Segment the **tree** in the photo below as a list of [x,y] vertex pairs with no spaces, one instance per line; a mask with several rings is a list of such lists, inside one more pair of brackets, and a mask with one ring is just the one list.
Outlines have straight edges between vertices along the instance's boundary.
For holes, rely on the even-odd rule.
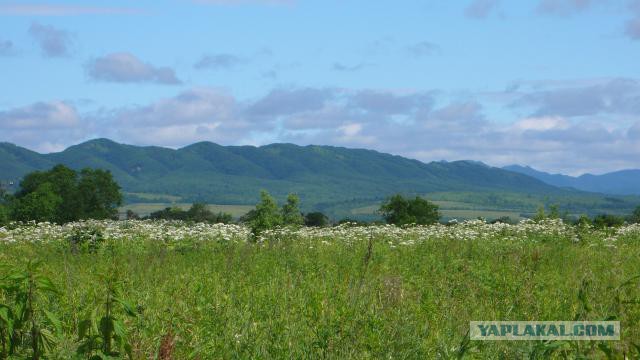
[[120,186],[114,181],[110,172],[105,170],[97,169],[90,169],[86,168],[81,171],[78,186],[79,197],[82,208],[82,213],[81,218],[87,219],[108,219],[117,217],[118,211],[118,206],[122,205],[122,195],[120,191]]
[[289,194],[287,198],[287,202],[282,206],[282,217],[284,225],[301,225],[304,223],[304,219],[299,209],[299,197],[294,194]]
[[206,204],[202,203],[194,203],[191,207],[186,214],[186,220],[191,221],[198,222],[221,223],[229,223],[233,221],[232,215],[225,213],[221,212],[215,213],[208,209]]
[[417,196],[413,199],[405,199],[401,194],[396,194],[387,199],[380,207],[379,212],[388,224],[402,225],[413,224],[424,225],[436,223],[441,218],[438,210],[438,206],[424,199]]
[[609,214],[601,214],[594,217],[593,221],[593,225],[597,228],[614,227],[622,226],[624,224],[624,220],[622,217]]
[[[17,220],[34,220],[64,223],[84,219],[102,219],[113,218],[117,216],[117,207],[123,203],[119,185],[114,181],[110,172],[103,170],[83,169],[79,174],[73,170],[63,165],[58,165],[48,171],[36,171],[25,176],[12,202],[14,208],[13,213],[21,218]],[[41,210],[37,209],[39,200],[43,202]],[[46,219],[41,217],[46,215]],[[34,217],[29,218],[30,214]]]
[[245,215],[244,220],[248,223],[252,231],[256,236],[266,230],[274,228],[283,224],[283,220],[282,215],[278,208],[276,201],[267,191],[263,190],[260,195],[261,199],[254,210]]
[[322,213],[320,212],[310,212],[312,213],[307,213],[304,217],[304,224],[305,226],[316,227],[323,227],[328,225],[329,221],[328,217]]
[[10,217],[8,205],[9,197],[6,193],[4,189],[0,186],[0,226],[2,226],[6,225],[9,221],[9,217]]
[[64,223],[73,221],[81,218],[82,208],[78,191],[77,182],[77,173],[73,170],[63,165],[58,165],[47,171],[38,171],[27,174],[20,183],[20,187],[16,195],[16,200],[24,197],[36,191],[42,184],[47,183],[51,185],[52,192],[58,196],[61,200],[54,211],[53,215],[46,220],[58,223]]
[[190,209],[187,211],[186,218],[188,220],[196,222],[215,222],[215,215],[207,208],[206,204],[202,203],[193,203]]
[[633,223],[640,223],[640,206],[638,206],[633,212],[630,218],[630,222]]
[[545,209],[544,205],[540,205],[542,206],[539,206],[535,215],[533,219],[536,221],[541,221],[547,218],[547,216],[545,212]]
[[57,212],[59,207],[62,202],[62,198],[55,193],[55,187],[51,184],[46,182],[41,184],[33,191],[23,196],[16,199],[12,209],[12,216],[15,220],[27,222],[33,220],[37,222],[41,222],[50,221],[55,218]]
[[139,215],[137,213],[130,209],[129,208],[126,212],[126,219],[129,220],[136,220],[140,219]]

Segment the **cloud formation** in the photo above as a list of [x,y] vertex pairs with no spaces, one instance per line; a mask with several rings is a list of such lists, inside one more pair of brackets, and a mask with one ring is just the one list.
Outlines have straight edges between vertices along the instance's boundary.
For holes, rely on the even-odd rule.
[[7,56],[12,54],[13,50],[13,42],[12,42],[8,40],[1,40],[0,38],[0,56]]
[[634,40],[640,40],[640,0],[634,0],[629,3],[629,9],[634,16],[626,22],[624,32],[625,30],[625,35]]
[[115,14],[133,14],[142,13],[142,10],[134,8],[122,7],[107,7],[83,6],[56,4],[17,4],[0,4],[0,14],[20,16],[74,16],[78,15]]
[[62,150],[68,145],[84,139],[86,135],[85,125],[75,108],[70,104],[60,101],[52,101],[50,102],[40,102],[29,105],[0,112],[0,131],[5,139],[20,144],[34,144],[33,149],[46,152]]
[[439,54],[441,50],[440,46],[431,42],[427,41],[423,41],[409,46],[408,45],[407,50],[410,55],[414,57],[420,57]]
[[131,108],[117,109],[108,113],[99,121],[110,125],[107,136],[134,143],[177,147],[200,141],[213,141],[226,144],[240,142],[249,140],[252,133],[268,131],[272,128],[272,122],[266,121],[255,123],[243,116],[241,107],[232,96],[210,88],[194,88],[181,93],[174,97],[160,100],[148,105]]
[[589,85],[555,88],[528,92],[512,103],[511,107],[529,107],[533,109],[536,116],[543,116],[552,115],[573,117],[603,114],[620,114],[635,115],[640,113],[640,81],[635,79],[617,78]]
[[69,49],[71,42],[70,36],[66,31],[54,28],[53,26],[48,25],[44,25],[37,23],[33,23],[30,27],[28,31],[31,36],[37,43],[41,49],[43,56],[52,58],[55,57],[63,57],[69,55]]
[[[504,97],[495,96],[488,100],[479,94],[467,98],[451,97],[439,91],[396,91],[392,90],[296,87],[277,88],[261,97],[248,101],[239,101],[230,94],[211,88],[193,88],[146,105],[102,110],[96,113],[80,114],[69,104],[62,102],[39,103],[20,108],[0,112],[0,132],[13,142],[41,149],[48,140],[61,135],[61,143],[93,137],[107,137],[126,143],[179,147],[198,141],[212,141],[224,144],[259,144],[275,142],[289,142],[301,144],[322,144],[373,149],[418,159],[422,161],[472,159],[499,166],[517,163],[530,165],[544,170],[578,174],[589,171],[602,172],[625,168],[640,168],[640,116],[640,84],[636,79],[609,79],[607,80],[529,85],[525,83]],[[526,112],[509,122],[489,117],[487,109],[497,101],[499,105],[509,104],[504,111]]]
[[361,70],[367,66],[368,65],[364,63],[360,63],[353,65],[348,65],[341,63],[337,62],[332,65],[332,70],[342,72],[355,72]]
[[211,69],[215,70],[224,69],[229,69],[245,63],[248,61],[241,57],[231,54],[226,54],[222,53],[224,54],[205,55],[193,66],[197,69]]
[[474,0],[466,7],[464,12],[466,17],[476,19],[483,19],[487,17],[496,9],[499,2],[498,0]]
[[175,85],[183,83],[176,76],[174,70],[168,67],[156,67],[151,64],[143,62],[133,55],[126,52],[119,52],[106,55],[92,60],[87,66],[87,73],[93,79],[99,81],[126,83],[154,83],[168,85]]
[[538,5],[537,10],[538,12],[543,14],[565,16],[571,15],[582,12],[586,10],[599,0],[541,0]]
[[201,4],[218,5],[290,5],[295,3],[295,0],[192,0],[193,3]]

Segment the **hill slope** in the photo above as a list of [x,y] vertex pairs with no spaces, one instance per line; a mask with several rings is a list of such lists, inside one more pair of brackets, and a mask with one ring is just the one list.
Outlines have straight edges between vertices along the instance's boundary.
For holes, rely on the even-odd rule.
[[158,147],[144,147],[120,144],[106,139],[97,139],[73,146],[59,153],[41,154],[7,143],[0,143],[0,182],[17,181],[30,171],[47,169],[59,163],[78,169],[85,167],[109,169],[126,192],[128,202],[149,202],[149,194],[161,194],[177,196],[183,202],[201,201],[218,204],[256,204],[260,189],[265,189],[281,199],[291,192],[299,194],[305,209],[319,209],[335,214],[350,214],[346,210],[374,204],[392,193],[419,194],[432,194],[434,199],[443,200],[465,201],[485,207],[533,210],[536,205],[558,199],[572,206],[575,211],[597,204],[598,208],[631,207],[631,202],[619,199],[603,200],[603,196],[555,187],[529,176],[471,161],[441,162],[423,163],[419,161],[368,150],[326,146],[300,146],[289,144],[273,144],[259,147],[247,146],[222,146],[207,142],[196,143],[177,150]]
[[503,169],[527,175],[538,179],[550,185],[561,187],[569,187],[584,191],[623,195],[640,195],[640,170],[624,170],[598,175],[586,174],[576,177],[558,174],[550,174],[545,172],[539,171],[527,166],[512,165],[503,168]]

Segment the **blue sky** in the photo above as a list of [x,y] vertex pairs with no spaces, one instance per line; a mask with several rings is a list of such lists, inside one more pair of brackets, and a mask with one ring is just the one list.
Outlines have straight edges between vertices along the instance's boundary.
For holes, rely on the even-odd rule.
[[573,174],[640,167],[640,0],[566,0],[375,1],[229,0],[113,1],[86,1],[13,2],[0,1],[0,139],[43,152],[57,151],[91,138],[107,137],[122,143],[179,147],[202,140],[226,144],[260,144],[283,142],[368,148],[415,158],[423,161],[473,159],[493,165],[526,164],[543,170]]

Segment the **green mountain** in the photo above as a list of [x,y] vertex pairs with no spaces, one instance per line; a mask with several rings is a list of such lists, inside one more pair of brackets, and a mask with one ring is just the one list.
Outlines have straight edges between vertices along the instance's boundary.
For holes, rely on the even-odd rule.
[[622,170],[599,175],[585,174],[576,177],[560,174],[552,174],[540,171],[527,166],[511,165],[503,168],[503,169],[524,174],[538,179],[553,186],[564,187],[569,187],[585,191],[624,195],[640,195],[640,170],[636,169]]
[[247,146],[223,146],[207,142],[196,143],[177,150],[159,147],[144,147],[120,144],[106,139],[97,139],[73,146],[59,153],[41,154],[7,143],[0,143],[0,182],[17,184],[22,176],[31,171],[46,169],[60,163],[75,169],[86,167],[103,168],[111,171],[126,193],[128,202],[148,202],[152,198],[161,199],[163,195],[177,196],[184,202],[202,201],[217,204],[255,204],[260,190],[265,189],[281,199],[291,192],[299,194],[305,209],[320,209],[336,215],[350,215],[348,210],[373,204],[394,193],[430,195],[442,201],[453,200],[459,203],[474,203],[481,207],[495,207],[533,211],[534,205],[559,199],[568,204],[573,200],[573,210],[597,204],[603,209],[610,205],[619,208],[630,208],[637,199],[617,198],[610,204],[601,196],[555,187],[529,176],[493,167],[473,161],[437,162],[426,163],[370,150],[325,146],[299,146],[291,144],[273,144],[259,147]]

